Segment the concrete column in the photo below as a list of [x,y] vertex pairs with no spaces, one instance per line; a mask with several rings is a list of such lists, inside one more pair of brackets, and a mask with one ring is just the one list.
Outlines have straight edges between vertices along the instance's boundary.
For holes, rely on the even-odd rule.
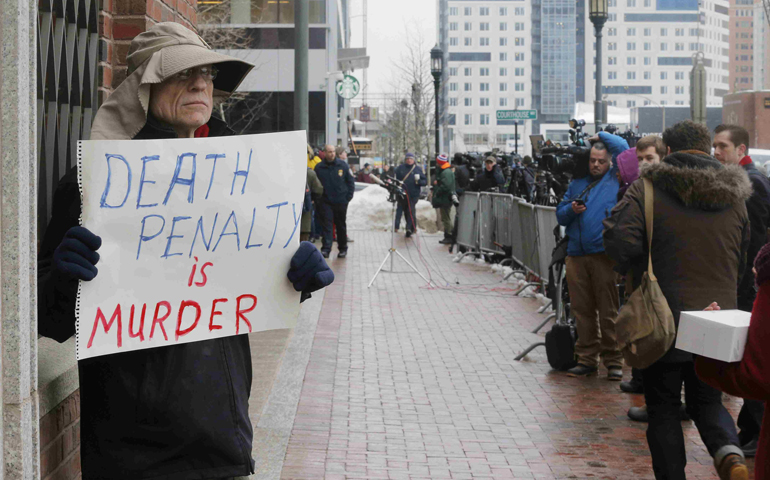
[[309,71],[308,67],[309,43],[309,23],[308,6],[307,2],[301,1],[297,1],[294,5],[294,17],[295,25],[294,72],[295,76],[294,89],[294,129],[307,131],[309,127],[308,104],[309,96],[308,79]]
[[0,8],[0,34],[3,44],[2,64],[0,68],[0,112],[2,116],[0,136],[0,185],[2,192],[0,199],[0,339],[2,378],[0,388],[2,401],[0,405],[2,442],[0,446],[0,479],[40,479],[37,379],[37,309],[36,305],[37,265],[37,217],[36,74],[35,53],[36,47],[37,3],[26,0],[5,0]]

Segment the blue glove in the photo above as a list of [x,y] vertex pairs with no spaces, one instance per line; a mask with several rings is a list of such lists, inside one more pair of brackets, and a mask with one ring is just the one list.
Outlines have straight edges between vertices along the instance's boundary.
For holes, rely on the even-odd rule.
[[95,266],[100,257],[96,251],[101,247],[102,239],[82,226],[76,226],[69,229],[61,242],[54,252],[53,257],[53,268],[54,272],[71,279],[90,281],[99,273]]
[[305,241],[300,244],[291,261],[290,269],[287,275],[289,279],[293,284],[295,290],[303,293],[301,301],[310,297],[310,293],[316,291],[329,285],[334,282],[334,273],[328,266],[321,253],[312,243]]

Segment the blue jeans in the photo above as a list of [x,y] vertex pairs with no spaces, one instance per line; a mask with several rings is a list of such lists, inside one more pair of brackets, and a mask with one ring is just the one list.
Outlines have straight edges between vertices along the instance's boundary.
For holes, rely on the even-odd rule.
[[[416,220],[416,201],[414,202],[404,200],[397,203],[395,223],[395,227],[396,229],[400,228],[401,220],[403,214],[406,220],[406,226],[407,230],[416,231],[413,220]],[[405,208],[408,205],[409,210],[405,212]]]
[[696,375],[693,361],[681,363],[668,363],[658,362],[643,371],[644,392],[649,419],[647,433],[647,438],[652,458],[653,469],[656,480],[685,480],[686,453],[679,411],[681,404],[681,387],[685,385],[686,411],[696,424],[702,440],[712,457],[723,447],[730,445],[740,447],[735,424],[731,416],[722,403],[722,393],[701,381]]

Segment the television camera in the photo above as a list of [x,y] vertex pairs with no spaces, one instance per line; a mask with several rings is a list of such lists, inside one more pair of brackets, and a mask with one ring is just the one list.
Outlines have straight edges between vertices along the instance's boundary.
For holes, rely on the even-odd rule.
[[388,201],[391,203],[406,201],[406,194],[403,182],[391,177],[378,178],[375,176],[370,177],[380,186],[386,189],[389,194]]

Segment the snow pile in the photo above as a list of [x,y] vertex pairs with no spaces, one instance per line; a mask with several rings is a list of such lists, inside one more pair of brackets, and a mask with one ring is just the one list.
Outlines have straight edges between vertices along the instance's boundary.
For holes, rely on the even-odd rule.
[[[392,217],[392,204],[387,201],[388,197],[387,190],[377,185],[371,185],[363,190],[356,192],[348,206],[347,219],[347,226],[349,230],[362,230],[389,231]],[[437,233],[436,213],[428,201],[420,200],[417,205],[417,214],[418,228],[422,231],[428,233]],[[402,220],[402,230],[405,226],[405,220]]]

